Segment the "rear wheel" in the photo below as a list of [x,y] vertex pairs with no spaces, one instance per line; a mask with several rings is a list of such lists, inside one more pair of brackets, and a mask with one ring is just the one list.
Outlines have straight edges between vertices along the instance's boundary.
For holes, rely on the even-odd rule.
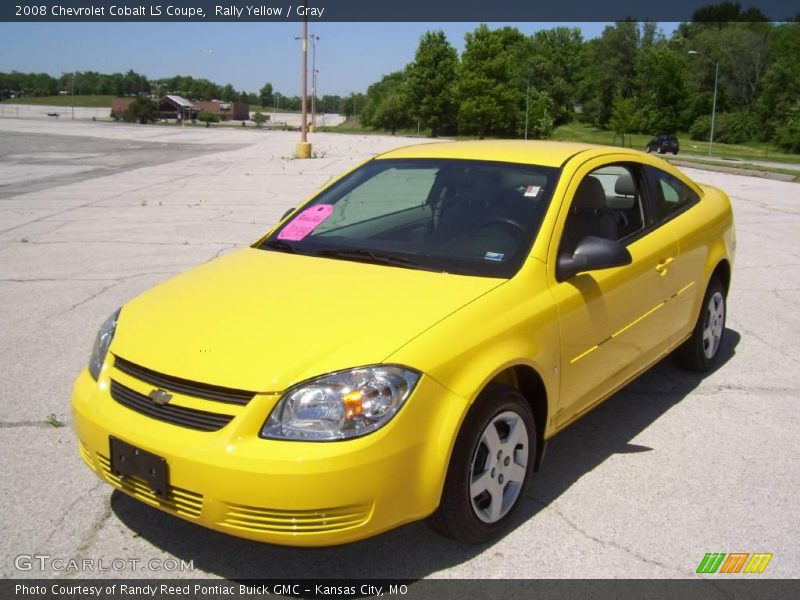
[[717,277],[713,277],[709,283],[704,299],[700,315],[690,338],[676,350],[674,355],[677,363],[681,366],[694,371],[705,372],[711,369],[716,365],[725,329],[726,313],[726,293],[724,285]]
[[501,533],[518,507],[528,485],[536,451],[536,432],[534,419],[526,399],[514,389],[503,385],[493,384],[482,393],[467,416],[456,441],[447,474],[439,508],[429,519],[430,526],[440,534],[469,543],[479,543],[491,540]]

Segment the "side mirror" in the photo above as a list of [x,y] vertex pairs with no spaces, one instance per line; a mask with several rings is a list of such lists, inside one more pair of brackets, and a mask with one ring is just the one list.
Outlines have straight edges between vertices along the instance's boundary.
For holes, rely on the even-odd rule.
[[290,214],[297,208],[293,207],[292,207],[285,212],[280,219],[281,222]]
[[604,269],[627,265],[632,262],[632,258],[626,247],[619,243],[605,238],[588,236],[579,241],[573,254],[562,254],[557,258],[556,277],[558,281],[565,281],[582,272]]

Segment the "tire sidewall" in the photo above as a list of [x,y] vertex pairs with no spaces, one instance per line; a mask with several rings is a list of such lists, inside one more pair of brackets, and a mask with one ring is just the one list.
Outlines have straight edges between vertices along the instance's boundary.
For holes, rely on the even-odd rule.
[[[479,542],[488,541],[502,532],[513,518],[529,488],[537,450],[537,444],[535,422],[529,406],[525,398],[514,389],[503,387],[499,389],[494,388],[491,394],[482,394],[473,406],[463,424],[455,445],[448,472],[442,502],[458,502],[457,511],[462,516],[465,538]],[[470,483],[470,471],[474,455],[484,430],[497,415],[511,410],[522,418],[528,433],[529,454],[526,475],[515,504],[506,515],[494,523],[486,523],[478,518],[474,511],[469,491]]]
[[[705,371],[711,370],[718,363],[720,354],[725,338],[725,330],[727,319],[728,306],[727,305],[727,296],[724,286],[717,278],[713,278],[709,283],[705,294],[703,300],[700,313],[691,340],[695,347],[693,349],[696,354],[699,365]],[[720,343],[714,355],[710,358],[707,357],[703,349],[703,332],[707,313],[709,309],[709,304],[711,299],[716,293],[720,293],[723,300],[723,321],[722,332],[720,336]]]

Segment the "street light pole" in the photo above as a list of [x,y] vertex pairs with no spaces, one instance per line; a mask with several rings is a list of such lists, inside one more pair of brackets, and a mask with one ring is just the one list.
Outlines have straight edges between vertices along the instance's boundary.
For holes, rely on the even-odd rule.
[[715,65],[715,74],[714,91],[712,109],[712,118],[710,135],[709,152],[708,151],[709,157],[712,153],[712,149],[714,137],[715,127],[715,119],[717,99],[718,82],[719,66],[719,61],[717,61]]
[[528,138],[529,116],[529,93],[530,81],[529,78],[526,82],[526,93],[525,116],[525,126],[524,139],[527,140]]
[[311,125],[312,131],[316,131],[316,109],[317,87],[316,51],[316,45],[320,37],[315,34],[311,34],[312,46],[312,118]]
[[714,91],[712,105],[712,115],[708,155],[711,157],[714,138],[715,128],[715,120],[718,90],[719,61],[714,61],[707,56],[695,50],[690,50],[687,52],[691,55],[697,55],[707,60],[715,65],[715,70]]

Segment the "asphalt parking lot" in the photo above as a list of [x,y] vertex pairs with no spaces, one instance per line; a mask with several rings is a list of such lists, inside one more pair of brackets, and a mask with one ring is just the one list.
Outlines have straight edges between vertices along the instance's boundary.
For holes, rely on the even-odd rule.
[[[85,366],[97,327],[117,306],[158,282],[253,241],[281,216],[336,174],[380,151],[414,141],[395,137],[319,134],[310,137],[319,158],[303,161],[291,160],[298,134],[229,128],[186,128],[0,118],[0,477],[0,531],[0,575],[6,577],[76,576],[80,573],[16,569],[16,556],[37,554],[72,559],[138,560],[138,567],[100,573],[105,577],[177,577],[606,578],[690,578],[706,552],[769,552],[775,555],[762,577],[796,577],[800,569],[800,517],[796,496],[800,479],[800,352],[797,341],[800,331],[800,184],[685,169],[690,176],[725,189],[734,201],[738,242],[722,368],[703,378],[681,372],[666,360],[552,441],[514,530],[494,544],[471,548],[438,537],[419,522],[366,541],[334,549],[288,549],[235,539],[183,522],[112,491],[82,464],[70,426],[69,395],[74,376]],[[192,561],[195,571],[143,570],[142,563],[154,558]]]

